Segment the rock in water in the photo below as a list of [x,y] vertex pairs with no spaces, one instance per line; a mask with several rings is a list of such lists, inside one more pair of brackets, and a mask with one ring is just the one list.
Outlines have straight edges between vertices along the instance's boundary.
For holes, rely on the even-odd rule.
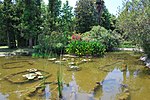
[[48,61],[55,61],[57,59],[55,58],[52,58],[48,59]]

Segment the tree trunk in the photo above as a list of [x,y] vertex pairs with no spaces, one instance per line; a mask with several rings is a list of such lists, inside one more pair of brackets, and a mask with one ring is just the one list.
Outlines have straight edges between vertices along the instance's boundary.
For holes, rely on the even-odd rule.
[[7,44],[9,48],[11,48],[10,44],[10,40],[9,33],[7,30]]
[[7,30],[7,43],[9,48],[16,48],[15,36],[14,36],[13,32],[10,34],[11,31]]
[[29,40],[29,48],[32,48],[33,44],[32,39],[31,37]]
[[35,37],[34,42],[34,47],[37,43],[36,39],[37,41],[37,39]]
[[22,38],[24,37],[18,36],[17,39],[17,46],[20,47],[27,47],[26,43],[26,39]]

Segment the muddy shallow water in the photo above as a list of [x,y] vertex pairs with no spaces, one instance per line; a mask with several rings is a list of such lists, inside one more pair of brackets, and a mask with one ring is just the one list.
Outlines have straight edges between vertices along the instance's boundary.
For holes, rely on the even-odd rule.
[[[124,94],[128,95],[127,100],[149,100],[150,96],[150,75],[146,74],[147,70],[144,67],[143,62],[139,61],[140,54],[135,54],[131,52],[110,52],[112,53],[107,53],[104,57],[100,58],[90,58],[91,62],[86,62],[78,65],[82,69],[79,71],[74,70],[72,71],[67,71],[68,63],[71,61],[69,60],[60,65],[50,61],[46,59],[42,59],[38,58],[34,59],[30,57],[0,57],[0,100],[25,100],[23,99],[30,100],[57,100],[58,96],[57,81],[57,72],[61,67],[63,83],[62,95],[64,100],[118,100],[123,98]],[[6,77],[12,74],[25,71],[30,68],[34,68],[48,72],[53,75],[43,80],[31,81],[19,84],[13,83],[7,80],[6,81]],[[37,91],[29,96],[30,91],[34,90],[36,86],[37,86],[44,81],[48,84],[45,84],[44,91]],[[82,60],[88,58],[74,58],[73,61],[78,62]],[[10,77],[14,81],[20,81],[20,78],[15,77]],[[126,65],[126,70],[123,69]],[[23,77],[21,75],[17,77]]]

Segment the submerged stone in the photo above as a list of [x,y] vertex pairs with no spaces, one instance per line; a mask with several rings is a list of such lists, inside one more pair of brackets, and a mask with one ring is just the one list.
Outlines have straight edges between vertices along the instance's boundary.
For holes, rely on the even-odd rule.
[[38,79],[40,79],[44,78],[44,76],[38,76]]
[[30,68],[32,69],[27,69],[28,72],[36,72],[38,70],[34,68]]
[[67,64],[71,65],[75,65],[75,62],[70,62]]
[[80,67],[71,65],[72,66],[69,66],[67,70],[70,71],[76,70],[77,71],[81,70],[81,68]]
[[145,56],[141,57],[140,58],[141,61],[146,61],[147,57]]
[[52,58],[48,59],[48,61],[55,61],[57,59],[55,58]]
[[125,63],[122,67],[122,70],[120,71],[127,71],[127,65]]
[[63,62],[61,61],[55,61],[56,64],[61,64]]
[[72,69],[78,69],[80,67],[76,66],[68,66]]
[[32,80],[38,75],[34,73],[28,73],[30,74],[21,75],[24,77],[30,80]]
[[131,94],[129,93],[124,93],[128,96]]
[[124,91],[125,93],[129,92],[129,89],[126,88]]
[[67,58],[63,58],[62,61],[67,61],[69,59]]
[[118,98],[120,99],[118,100],[127,100],[128,98],[129,97],[125,94],[124,94]]
[[66,54],[67,55],[62,55],[65,57],[73,58],[77,58],[78,56]]
[[89,60],[83,59],[82,62],[87,62]]
[[40,76],[42,75],[42,73],[38,71],[39,72],[36,72],[34,73]]
[[27,96],[27,97],[24,98],[24,100],[31,100],[31,98]]

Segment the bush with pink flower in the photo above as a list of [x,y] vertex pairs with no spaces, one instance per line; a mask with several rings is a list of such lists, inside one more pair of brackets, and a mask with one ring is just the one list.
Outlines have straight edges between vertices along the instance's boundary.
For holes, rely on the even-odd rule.
[[81,40],[81,35],[80,34],[76,34],[76,33],[72,35],[71,40]]

